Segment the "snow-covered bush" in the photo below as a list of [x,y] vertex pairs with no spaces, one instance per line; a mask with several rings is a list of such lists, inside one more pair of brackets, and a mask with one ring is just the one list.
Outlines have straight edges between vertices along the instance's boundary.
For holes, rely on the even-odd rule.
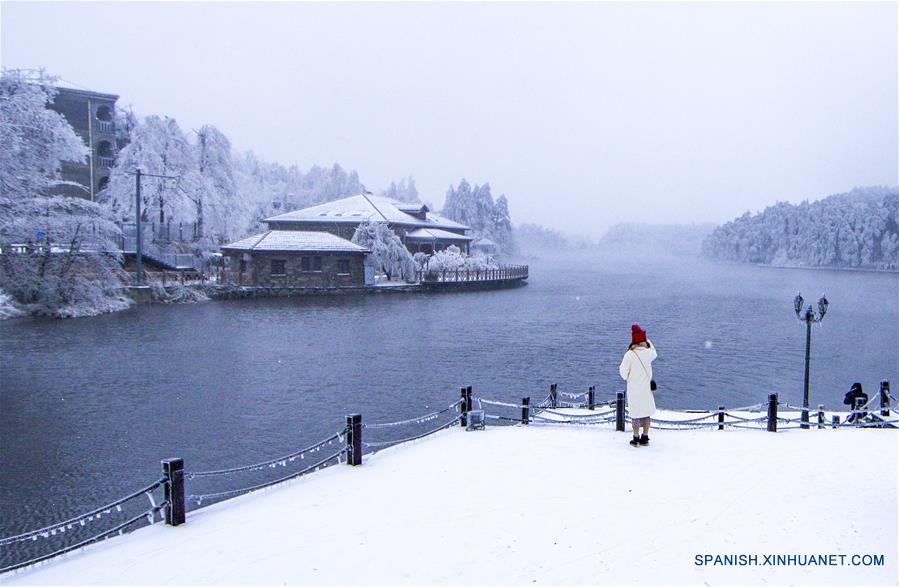
[[437,252],[429,257],[425,256],[424,259],[416,257],[420,269],[431,271],[449,271],[464,270],[475,271],[493,269],[499,268],[497,264],[492,257],[483,255],[464,255],[457,246],[451,245],[447,249]]
[[[0,285],[27,313],[57,317],[81,317],[122,310],[132,303],[121,291],[124,275],[113,239],[117,229],[106,209],[99,205],[79,198],[56,196],[37,196],[17,201],[0,197],[0,240],[2,251],[0,255]],[[37,230],[42,234],[40,240],[35,239]]]
[[21,316],[25,314],[10,296],[0,289],[0,320]]
[[410,282],[415,279],[415,264],[412,256],[400,239],[389,227],[386,222],[379,222],[363,221],[355,232],[351,241],[372,250],[366,262],[384,271],[389,279],[402,279]]
[[158,281],[153,281],[150,285],[154,301],[164,303],[193,303],[209,301],[210,298],[201,290],[186,285],[176,284],[167,287]]

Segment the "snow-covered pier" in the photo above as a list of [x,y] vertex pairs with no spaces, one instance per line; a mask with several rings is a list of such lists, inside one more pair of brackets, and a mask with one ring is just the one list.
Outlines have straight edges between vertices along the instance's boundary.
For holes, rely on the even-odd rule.
[[[362,423],[360,416],[348,417],[346,429],[294,453],[230,469],[180,472],[180,463],[167,462],[166,476],[126,499],[165,488],[164,499],[142,515],[164,511],[169,524],[158,523],[3,575],[3,584],[116,584],[136,581],[153,584],[258,584],[281,583],[342,584],[701,583],[879,583],[896,578],[897,436],[885,428],[894,418],[848,420],[849,413],[827,413],[841,417],[841,424],[802,429],[798,411],[784,411],[775,417],[789,424],[769,435],[766,414],[756,408],[723,412],[659,411],[650,446],[633,448],[619,429],[615,400],[588,407],[561,407],[584,394],[559,393],[554,386],[546,399],[535,407],[475,397],[464,387],[461,399],[441,410],[401,422]],[[295,468],[264,483],[223,492],[184,495],[182,480],[268,469]],[[766,555],[832,555],[843,564],[762,564]],[[468,431],[458,424],[477,406],[491,408],[485,429]],[[527,409],[526,426],[496,411]],[[714,564],[715,560],[739,560],[740,555],[755,556],[760,564]],[[47,535],[79,524],[77,519],[38,531]],[[198,499],[207,506],[183,514],[183,503]],[[89,513],[114,516],[115,502]],[[5,549],[19,536],[0,540]],[[30,532],[23,540],[38,540],[40,536]],[[326,467],[339,462],[360,465]]]
[[[860,584],[892,582],[896,576],[896,437],[890,433],[851,429],[819,433],[795,430],[775,435],[744,430],[719,433],[709,430],[654,433],[651,447],[634,448],[608,427],[489,427],[475,433],[454,427],[426,439],[368,455],[361,467],[332,467],[306,477],[192,512],[182,527],[157,524],[35,567],[2,576],[5,585],[54,584],[376,584],[760,583]],[[696,566],[695,556],[709,554],[787,554],[885,554],[885,566],[847,566]]]

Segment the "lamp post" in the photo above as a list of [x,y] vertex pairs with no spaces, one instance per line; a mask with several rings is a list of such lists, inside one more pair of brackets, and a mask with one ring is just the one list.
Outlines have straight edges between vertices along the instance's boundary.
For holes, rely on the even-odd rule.
[[817,315],[810,303],[803,313],[803,308],[804,300],[800,293],[798,293],[794,299],[794,310],[799,320],[806,323],[806,341],[803,410],[801,414],[801,426],[804,430],[809,428],[809,387],[810,352],[811,338],[811,326],[815,323],[820,323],[823,319],[828,309],[829,303],[824,295],[818,300],[818,310]]

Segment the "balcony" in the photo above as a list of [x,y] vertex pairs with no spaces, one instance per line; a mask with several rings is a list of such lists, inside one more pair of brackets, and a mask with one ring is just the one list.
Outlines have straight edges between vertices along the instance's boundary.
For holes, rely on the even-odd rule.
[[110,157],[98,156],[98,168],[107,168],[111,169],[114,165],[115,159],[114,157]]
[[102,134],[108,134],[113,135],[115,130],[113,121],[96,120],[96,129],[97,133]]

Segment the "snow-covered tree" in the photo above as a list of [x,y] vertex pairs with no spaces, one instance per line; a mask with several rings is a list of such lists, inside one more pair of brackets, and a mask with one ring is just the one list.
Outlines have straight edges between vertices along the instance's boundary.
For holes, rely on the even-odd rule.
[[141,216],[143,221],[157,220],[160,225],[165,223],[167,218],[177,219],[196,217],[197,204],[186,197],[186,193],[192,193],[200,182],[193,148],[174,119],[148,116],[131,132],[131,141],[118,155],[115,166],[111,172],[109,185],[103,193],[103,199],[121,219],[130,220],[134,217],[135,180],[131,173],[140,168],[144,173],[176,177],[172,179],[147,178],[141,185]]
[[0,195],[14,200],[28,198],[47,193],[49,189],[61,184],[60,167],[62,161],[83,162],[88,153],[87,148],[62,115],[47,108],[57,94],[53,84],[56,79],[41,72],[36,73],[4,69],[0,75]]
[[403,178],[398,182],[392,181],[390,185],[386,190],[382,191],[381,195],[401,202],[419,202],[419,194],[413,178],[410,176],[407,178]]
[[513,232],[507,198],[504,193],[496,200],[492,219],[493,223],[492,230],[493,238],[501,250],[509,252],[513,250],[514,246],[513,239]]
[[115,111],[115,132],[117,151],[121,150],[131,142],[131,134],[139,123],[138,119],[131,106],[127,107],[117,107]]
[[407,281],[413,280],[415,276],[415,266],[412,256],[399,237],[391,230],[386,222],[379,222],[363,221],[358,227],[351,241],[372,250],[367,261],[384,271],[389,279],[403,279]]
[[121,270],[115,241],[119,230],[107,208],[82,198],[47,195],[49,189],[59,184],[60,161],[79,161],[85,156],[86,148],[66,120],[46,107],[54,95],[51,78],[40,74],[36,77],[5,70],[0,79],[0,178],[0,289],[29,313],[59,316],[89,315],[128,307],[130,303],[120,292]]
[[712,258],[754,263],[788,265],[866,267],[881,267],[896,263],[899,253],[899,188],[869,187],[853,189],[850,193],[833,195],[813,203],[805,201],[798,205],[780,202],[754,215],[748,212],[714,230],[702,244],[703,253]]
[[504,251],[509,252],[513,249],[512,227],[507,198],[504,194],[494,203],[489,183],[472,187],[464,178],[457,187],[451,186],[447,192],[444,206],[442,212],[446,217],[471,227],[471,236],[476,239],[484,237],[493,240]]
[[187,194],[197,209],[198,232],[201,237],[208,226],[208,236],[214,244],[218,245],[243,237],[249,227],[251,208],[248,201],[238,195],[235,179],[230,140],[213,125],[204,125],[197,133],[196,158],[199,174],[202,181]]

